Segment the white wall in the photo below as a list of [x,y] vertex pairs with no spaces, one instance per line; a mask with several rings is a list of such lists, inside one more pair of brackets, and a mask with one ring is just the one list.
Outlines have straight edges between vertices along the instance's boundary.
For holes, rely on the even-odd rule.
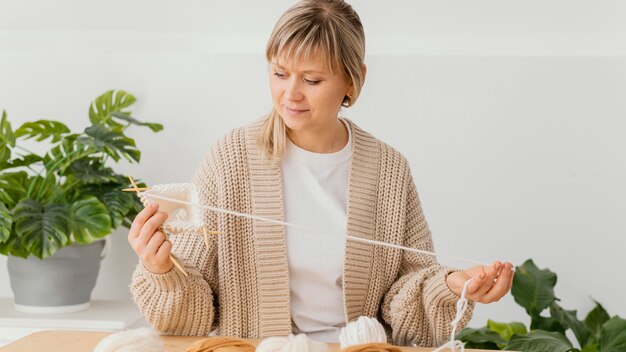
[[[376,2],[360,0],[352,2],[364,21],[368,43],[368,79],[359,103],[344,113],[366,129],[403,152],[410,162],[438,252],[489,262],[498,258],[520,264],[529,257],[560,275],[556,290],[563,306],[586,314],[592,307],[591,297],[601,302],[611,314],[626,315],[621,297],[626,286],[626,238],[626,20],[626,3],[619,1],[396,1]],[[143,154],[141,165],[121,165],[120,170],[138,176],[150,184],[188,181],[208,147],[221,135],[264,114],[271,107],[263,53],[265,41],[278,17],[292,1],[137,1],[3,0],[0,4],[0,109],[6,109],[14,126],[28,120],[43,118],[60,119],[75,129],[86,125],[88,103],[107,89],[124,89],[138,96],[134,117],[164,123],[165,131],[157,135],[136,128],[134,135]],[[113,251],[106,257],[93,297],[100,299],[129,298],[127,285],[136,261],[121,229],[113,237]],[[482,326],[487,319],[527,321],[525,314],[509,296],[498,304],[478,307],[471,325]],[[0,258],[0,296],[12,297],[4,257]],[[443,261],[458,267],[464,263]]]

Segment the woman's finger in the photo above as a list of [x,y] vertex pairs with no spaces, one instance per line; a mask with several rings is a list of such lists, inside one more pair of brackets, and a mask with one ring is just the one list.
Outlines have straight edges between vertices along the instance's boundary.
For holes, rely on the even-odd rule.
[[490,291],[483,296],[483,303],[490,303],[498,301],[509,291],[509,288],[512,277],[512,270],[506,270],[506,266],[504,266],[497,281]]
[[485,283],[487,275],[483,272],[478,275],[471,278],[471,282],[468,285],[466,295],[469,299],[475,300],[470,297],[477,293]]
[[158,207],[158,203],[154,203],[142,209],[137,215],[133,221],[129,230],[128,240],[131,241],[138,237],[143,226],[148,219],[157,211]]
[[502,264],[498,261],[496,261],[489,267],[485,271],[485,277],[480,288],[474,293],[484,295],[491,290],[494,285],[499,273],[501,268],[502,268]]
[[159,248],[156,254],[157,260],[160,262],[165,262],[169,260],[169,256],[170,256],[173,245],[169,240],[165,240]]
[[166,239],[166,236],[160,231],[156,231],[152,236],[146,246],[144,254],[145,258],[141,259],[148,261],[153,261],[156,259],[158,250]]
[[161,226],[167,218],[167,214],[164,212],[158,212],[152,216],[148,221],[146,221],[140,232],[139,236],[138,236],[136,240],[147,245],[148,242],[152,236]]

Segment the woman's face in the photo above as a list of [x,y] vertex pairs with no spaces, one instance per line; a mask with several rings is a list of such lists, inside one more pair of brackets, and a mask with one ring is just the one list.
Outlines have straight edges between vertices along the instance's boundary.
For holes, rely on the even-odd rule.
[[283,60],[277,59],[272,60],[270,70],[270,85],[274,106],[288,128],[294,132],[323,132],[328,129],[336,127],[338,113],[345,96],[351,95],[350,86],[344,77],[335,73],[331,73],[324,63],[320,55],[314,55],[308,60],[286,65]]

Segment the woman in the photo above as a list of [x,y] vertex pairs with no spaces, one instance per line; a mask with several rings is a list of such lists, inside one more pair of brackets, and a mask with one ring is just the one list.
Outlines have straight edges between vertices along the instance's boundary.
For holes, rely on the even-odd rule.
[[[471,279],[466,295],[472,301],[488,303],[498,300],[510,290],[512,279],[512,264],[495,262],[489,267],[476,267],[460,271],[441,266],[432,257],[321,235],[314,232],[210,212],[205,212],[205,223],[225,234],[213,237],[207,250],[199,234],[177,235],[169,242],[159,230],[167,215],[147,206],[136,218],[129,232],[129,241],[141,260],[130,286],[137,303],[151,324],[165,334],[206,335],[215,328],[220,335],[256,338],[302,333],[323,341],[336,341],[341,327],[362,315],[377,317],[389,331],[395,344],[439,345],[449,338],[451,321],[455,315],[455,305],[466,282]],[[401,154],[358,127],[355,123],[338,117],[341,106],[350,107],[357,101],[366,76],[364,31],[359,18],[350,5],[340,0],[304,0],[291,7],[277,23],[267,45],[266,56],[270,66],[269,78],[274,107],[268,116],[246,127],[232,131],[212,148],[196,174],[194,182],[205,204],[298,224],[333,233],[347,233],[357,236],[432,251],[432,240],[406,160]],[[173,267],[169,253],[179,256],[189,273],[187,277]],[[471,304],[460,324],[465,325],[471,318]]]

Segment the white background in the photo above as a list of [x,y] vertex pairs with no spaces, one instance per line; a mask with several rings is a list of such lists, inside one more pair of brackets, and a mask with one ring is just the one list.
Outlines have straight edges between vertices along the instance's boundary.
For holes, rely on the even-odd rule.
[[[400,150],[408,158],[433,235],[437,252],[488,262],[498,258],[518,265],[529,258],[559,274],[556,293],[565,309],[577,309],[583,317],[593,306],[592,298],[602,303],[611,315],[626,317],[626,306],[623,302],[626,276],[626,5],[624,1],[352,1],[359,13],[366,29],[368,77],[358,105],[342,112],[365,129]],[[293,1],[182,1],[148,0],[139,1],[1,0],[0,5],[0,109],[6,109],[14,128],[26,121],[57,118],[76,130],[87,126],[89,101],[108,89],[125,89],[138,97],[133,113],[139,119],[163,123],[166,130],[156,135],[145,129],[129,130],[143,154],[141,165],[120,165],[119,169],[151,183],[188,182],[208,147],[229,130],[245,124],[268,112],[271,106],[264,53],[265,42],[277,18]],[[136,260],[121,229],[112,235],[113,249],[103,263],[93,299],[129,299],[128,285]],[[528,322],[525,312],[509,296],[496,304],[477,307],[471,326],[483,326],[487,319]],[[0,257],[0,297],[12,297],[4,256]],[[447,264],[460,267],[467,264],[443,260]]]

